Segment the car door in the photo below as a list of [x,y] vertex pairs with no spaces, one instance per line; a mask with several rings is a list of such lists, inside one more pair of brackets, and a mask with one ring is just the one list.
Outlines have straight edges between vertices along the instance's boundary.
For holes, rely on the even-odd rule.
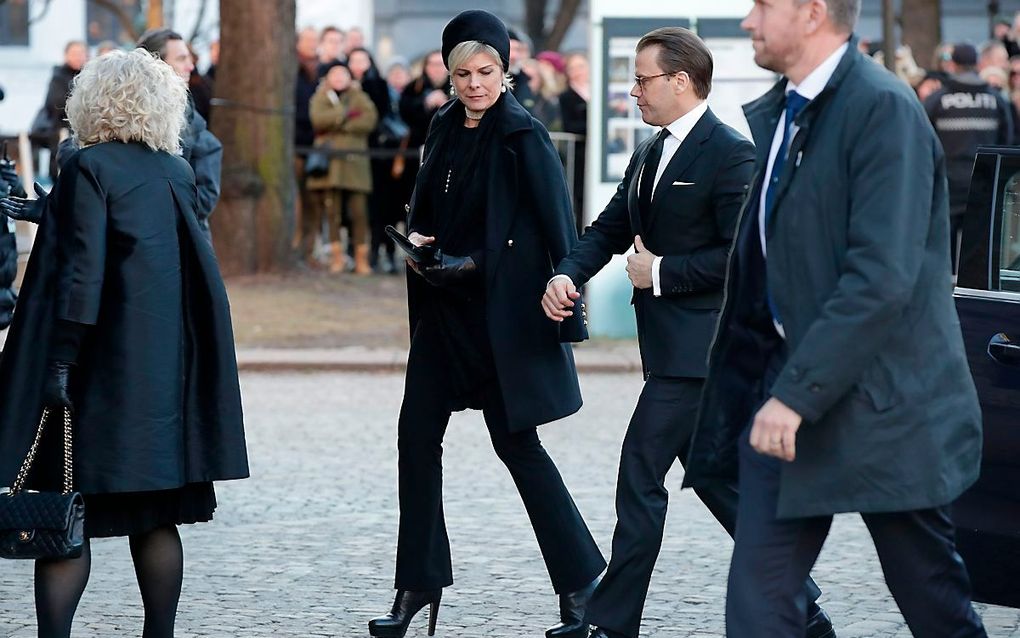
[[957,545],[971,575],[975,600],[1020,608],[1020,587],[1015,583],[1020,570],[1020,148],[981,148],[976,159],[963,231],[959,276],[954,294],[970,367],[982,408],[984,441],[981,474],[978,482],[953,504],[952,511],[957,527]]

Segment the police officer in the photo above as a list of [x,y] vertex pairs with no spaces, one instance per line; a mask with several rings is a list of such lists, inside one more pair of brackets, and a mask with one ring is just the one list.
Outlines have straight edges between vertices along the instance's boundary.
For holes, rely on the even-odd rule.
[[994,88],[988,85],[977,73],[978,53],[974,46],[967,44],[956,44],[951,59],[950,78],[944,82],[943,87],[925,99],[925,108],[943,146],[947,159],[951,223],[951,235],[954,273],[957,268],[961,231],[974,159],[978,147],[984,145],[1004,145],[1012,143],[1014,125],[1009,105]]

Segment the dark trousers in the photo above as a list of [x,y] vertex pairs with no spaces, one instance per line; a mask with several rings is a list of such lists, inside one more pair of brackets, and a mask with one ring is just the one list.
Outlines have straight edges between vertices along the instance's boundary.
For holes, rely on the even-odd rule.
[[[409,357],[404,397],[398,425],[399,485],[400,516],[395,583],[396,589],[418,591],[450,586],[453,581],[450,549],[443,512],[442,497],[442,441],[450,417],[447,378],[437,366],[434,349],[414,342]],[[513,433],[509,431],[503,397],[494,383],[485,392],[483,414],[495,452],[510,472],[530,518],[555,591],[560,594],[575,591],[591,583],[605,567],[605,562],[553,461],[543,447],[535,429]]]
[[[726,610],[727,637],[803,638],[807,604],[803,583],[813,566],[827,536],[832,516],[785,519],[776,518],[782,460],[757,453],[749,444],[750,426],[746,427],[739,440],[739,499],[735,545],[730,568]],[[954,529],[946,508],[861,515],[874,541],[887,584],[913,635],[923,638],[963,638],[987,636],[972,606],[968,573],[954,546]],[[769,388],[782,366],[782,356],[776,356],[770,364],[763,388]]]
[[[586,620],[593,625],[630,637],[638,637],[642,612],[654,566],[660,550],[668,501],[668,492],[664,483],[666,475],[676,459],[685,464],[703,385],[703,379],[673,379],[650,376],[644,385],[623,442],[616,494],[617,523],[613,538],[612,555],[607,572],[589,603]],[[732,537],[736,528],[737,498],[736,485],[730,484],[695,490],[697,495]],[[808,599],[815,600],[821,592],[809,581]],[[800,581],[803,588],[806,575]]]

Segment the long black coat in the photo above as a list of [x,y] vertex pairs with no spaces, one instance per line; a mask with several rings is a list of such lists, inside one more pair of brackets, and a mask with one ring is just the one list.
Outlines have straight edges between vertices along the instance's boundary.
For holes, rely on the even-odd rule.
[[[796,460],[782,465],[778,510],[780,517],[801,517],[850,511],[877,512],[931,508],[949,503],[977,479],[981,449],[981,415],[952,296],[946,168],[943,150],[914,94],[900,80],[860,55],[853,40],[826,88],[797,117],[798,130],[781,176],[766,235],[768,288],[784,326],[789,357],[770,393],[805,419],[797,433]],[[784,100],[785,80],[744,109],[758,150],[756,187],[745,205],[729,267],[726,299],[713,350],[685,483],[693,486],[736,475],[736,438],[754,415],[770,330],[775,338],[761,280],[761,249],[758,233],[758,207],[762,175]]]
[[[520,431],[561,418],[579,410],[582,402],[570,343],[587,339],[586,325],[580,311],[558,326],[544,315],[540,302],[554,265],[567,255],[577,240],[568,192],[561,163],[545,129],[507,92],[486,116],[499,118],[484,172],[487,176],[486,235],[484,261],[488,331],[499,384],[505,400],[510,431]],[[426,232],[415,221],[433,217],[421,208],[429,198],[417,195],[428,190],[430,181],[443,178],[433,172],[432,153],[458,119],[450,112],[464,107],[454,99],[440,109],[433,121],[425,147],[425,155],[409,211],[408,229]],[[432,294],[431,285],[409,270],[408,283],[410,326],[412,337],[417,327],[424,296]]]
[[[0,485],[9,485],[32,440],[38,422],[47,351],[56,319],[88,325],[73,375],[75,488],[87,494],[170,489],[194,482],[244,478],[248,473],[236,363],[226,294],[210,244],[203,237],[196,218],[196,190],[193,172],[183,159],[136,144],[111,142],[84,148],[69,159],[52,193],[31,254],[19,304],[0,367]],[[59,475],[57,468],[42,468],[35,476],[43,480]]]
[[705,377],[708,350],[722,302],[726,263],[740,209],[752,175],[754,156],[753,145],[707,110],[670,160],[657,186],[650,210],[642,211],[639,205],[639,183],[655,176],[644,171],[644,164],[656,137],[649,138],[636,149],[613,198],[592,225],[587,228],[571,255],[557,266],[557,273],[567,275],[580,287],[605,266],[613,255],[629,251],[637,234],[651,253],[663,256],[660,266],[661,296],[656,297],[652,289],[634,289],[632,299],[635,309],[644,372],[663,377]]

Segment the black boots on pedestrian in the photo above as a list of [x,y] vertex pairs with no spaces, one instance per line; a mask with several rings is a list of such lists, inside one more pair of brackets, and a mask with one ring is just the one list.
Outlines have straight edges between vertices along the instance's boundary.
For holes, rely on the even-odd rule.
[[809,609],[806,630],[806,638],[836,638],[836,634],[832,625],[831,620],[825,611],[816,605],[812,605],[813,609]]
[[584,620],[587,605],[599,582],[598,577],[587,586],[579,590],[565,594],[559,595],[560,616],[561,622],[548,629],[545,634],[547,638],[587,638],[590,628]]
[[413,617],[426,605],[430,606],[428,629],[428,636],[434,636],[438,612],[442,593],[441,589],[419,592],[398,590],[390,614],[373,619],[369,623],[369,631],[371,636],[378,638],[403,638]]

